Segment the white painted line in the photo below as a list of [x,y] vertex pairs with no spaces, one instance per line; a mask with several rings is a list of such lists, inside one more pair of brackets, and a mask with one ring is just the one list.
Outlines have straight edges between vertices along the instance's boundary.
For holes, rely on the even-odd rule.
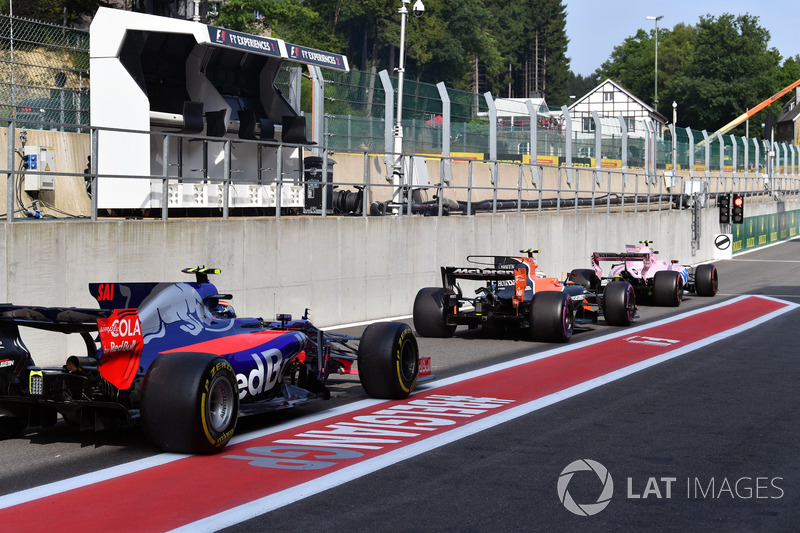
[[[389,452],[283,491],[262,498],[172,530],[173,533],[211,532],[235,525],[353,480],[408,459],[512,420],[677,357],[747,330],[797,308],[799,304],[789,304],[783,308],[748,322],[663,354],[640,362],[518,406]],[[557,349],[491,367],[482,371],[471,372],[434,384],[431,388],[454,382],[467,380],[474,374],[482,375],[510,366],[516,366],[528,361],[550,356],[570,350]],[[695,311],[636,328],[630,328],[621,333],[602,337],[607,340],[641,330],[672,322],[711,308]],[[599,342],[595,340],[578,344],[570,348]],[[716,308],[731,304],[732,300],[711,307]]]
[[[504,418],[505,412],[454,430],[453,437],[443,434],[410,446],[364,462],[317,479],[311,484],[300,485],[286,492],[291,492],[291,502],[301,498],[300,494],[311,495],[354,478],[350,476],[343,481],[338,481],[343,472],[357,472],[361,469],[368,473],[422,453],[426,450],[452,442],[492,426],[552,404],[671,358],[712,343],[770,320],[776,316],[797,309],[800,305],[760,295],[753,296],[781,302],[785,307],[740,326],[648,360],[594,379],[510,410],[515,413],[522,409],[519,414],[511,418]],[[0,497],[0,509],[9,507],[159,466],[184,458],[185,455],[164,453],[147,458],[10,494]],[[449,378],[426,383],[415,394],[432,390],[443,386],[500,371],[509,368],[656,327],[707,311],[731,305],[747,297],[741,296],[708,307],[704,307],[651,323],[625,329],[593,339],[562,346]],[[230,443],[240,443],[281,431],[387,402],[383,400],[369,399],[348,404],[268,428],[234,437]],[[498,421],[489,425],[484,425],[486,420]],[[334,480],[327,486],[323,480]],[[278,498],[274,495],[268,498]]]

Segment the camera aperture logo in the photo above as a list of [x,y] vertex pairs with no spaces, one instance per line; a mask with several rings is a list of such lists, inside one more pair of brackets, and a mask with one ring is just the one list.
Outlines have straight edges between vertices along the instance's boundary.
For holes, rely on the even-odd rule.
[[[588,459],[581,459],[572,462],[563,469],[557,482],[557,488],[559,499],[566,509],[579,516],[591,516],[597,514],[607,507],[611,500],[614,487],[612,478],[608,471],[603,465],[596,461]],[[599,495],[594,503],[576,503],[567,488],[577,472],[593,472],[600,481],[602,488]],[[586,476],[578,476],[582,479]]]
[[[626,477],[626,500],[632,502],[650,499],[667,500],[684,496],[688,500],[716,501],[721,500],[774,500],[781,499],[786,495],[783,486],[784,478],[779,476],[741,476],[734,478],[713,476],[709,477],[687,476],[685,480],[685,494],[682,488],[683,483],[678,476],[648,476],[645,481],[641,478]],[[613,498],[614,485],[611,475],[605,466],[596,461],[588,459],[580,459],[572,462],[563,469],[558,479],[557,488],[559,500],[569,512],[579,516],[593,516],[604,510]]]

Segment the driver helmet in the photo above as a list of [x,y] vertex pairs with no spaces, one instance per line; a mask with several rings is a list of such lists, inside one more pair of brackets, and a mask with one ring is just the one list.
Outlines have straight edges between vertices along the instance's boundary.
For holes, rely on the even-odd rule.
[[234,309],[232,305],[226,301],[222,300],[219,300],[216,305],[210,306],[210,311],[212,315],[216,318],[223,319],[231,319],[236,318],[236,314]]

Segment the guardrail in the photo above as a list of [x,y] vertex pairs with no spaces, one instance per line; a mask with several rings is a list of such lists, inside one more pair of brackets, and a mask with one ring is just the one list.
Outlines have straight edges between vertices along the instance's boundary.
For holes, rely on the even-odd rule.
[[[654,172],[636,168],[603,168],[579,166],[559,166],[435,155],[401,154],[411,161],[409,174],[391,182],[392,161],[397,154],[374,154],[370,153],[332,154],[315,147],[270,141],[188,135],[175,132],[125,130],[92,126],[85,138],[91,145],[92,165],[87,172],[57,172],[58,176],[86,178],[91,199],[90,219],[109,215],[98,209],[97,193],[106,178],[149,180],[162,199],[169,197],[169,188],[176,183],[212,184],[223,189],[218,207],[221,218],[250,212],[231,205],[232,187],[272,187],[276,191],[274,207],[257,214],[277,217],[311,213],[281,205],[282,189],[289,186],[319,189],[322,201],[316,215],[380,216],[384,215],[405,216],[416,215],[439,216],[507,212],[616,212],[620,213],[708,207],[719,194],[734,192],[744,195],[748,202],[770,202],[800,199],[800,179],[786,170],[760,174],[749,172],[695,176],[687,171]],[[158,141],[150,145],[161,147],[162,173],[155,175],[101,174],[97,169],[98,155],[103,149],[99,141],[100,130],[145,135]],[[207,173],[178,172],[164,155],[181,139],[223,143],[223,179],[209,179]],[[21,168],[17,154],[21,149],[16,140],[15,119],[0,119],[9,121],[7,141],[7,221],[13,221],[17,213],[29,214],[31,208],[19,194],[19,180],[28,175],[43,175],[52,173]],[[239,144],[252,144],[278,152],[276,169],[233,170],[232,155]],[[281,165],[283,151],[299,149],[321,153],[322,165],[319,177],[311,181],[303,170],[286,172]],[[337,159],[337,166],[350,175],[349,179],[326,179],[333,154]],[[156,209],[165,221],[173,213],[186,211],[159,205]],[[46,123],[54,128],[66,125]],[[346,156],[348,165],[341,165]]]

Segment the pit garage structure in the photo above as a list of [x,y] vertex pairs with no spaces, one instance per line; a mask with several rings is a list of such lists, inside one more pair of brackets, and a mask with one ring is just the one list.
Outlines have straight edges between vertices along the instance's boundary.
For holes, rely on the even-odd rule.
[[[303,148],[321,140],[321,124],[312,124],[312,139],[307,138],[305,117],[299,114],[299,96],[287,98],[274,83],[284,60],[307,65],[312,78],[321,78],[320,67],[347,72],[349,67],[346,56],[287,43],[280,39],[252,35],[195,22],[100,7],[90,27],[91,115],[96,134],[92,141],[91,172],[99,177],[91,193],[97,208],[113,210],[137,210],[167,208],[304,207]],[[142,179],[122,178],[133,175]]]

